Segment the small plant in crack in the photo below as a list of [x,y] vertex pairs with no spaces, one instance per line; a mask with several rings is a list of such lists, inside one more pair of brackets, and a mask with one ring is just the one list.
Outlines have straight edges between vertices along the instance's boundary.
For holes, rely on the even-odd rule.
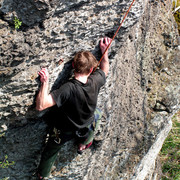
[[21,20],[16,17],[14,17],[14,26],[16,30],[19,29],[22,24],[22,21],[19,21]]
[[6,154],[5,157],[3,161],[1,162],[0,163],[0,167],[3,168],[8,168],[10,166],[15,164],[15,162],[14,161],[10,162],[8,160],[8,156]]

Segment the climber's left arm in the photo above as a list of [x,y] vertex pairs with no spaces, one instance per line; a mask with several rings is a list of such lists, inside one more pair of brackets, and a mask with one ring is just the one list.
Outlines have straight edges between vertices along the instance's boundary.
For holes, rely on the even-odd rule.
[[46,68],[43,68],[38,74],[40,75],[41,87],[36,99],[36,109],[39,111],[41,111],[45,109],[55,105],[56,103],[53,98],[51,94],[49,94],[48,90],[49,78],[49,74]]

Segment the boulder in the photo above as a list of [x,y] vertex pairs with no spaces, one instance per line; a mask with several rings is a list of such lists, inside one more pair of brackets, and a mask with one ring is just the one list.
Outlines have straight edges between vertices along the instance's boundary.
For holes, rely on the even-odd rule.
[[[66,143],[61,149],[53,170],[50,179],[89,179],[106,179],[151,180],[160,179],[161,173],[158,157],[160,149],[172,126],[171,118],[180,109],[180,64],[179,60],[180,54],[179,37],[175,21],[171,12],[171,2],[166,0],[162,1],[146,0],[136,0],[120,30],[113,42],[109,51],[110,69],[105,86],[101,89],[98,99],[98,106],[103,110],[103,117],[92,147],[81,155],[77,155],[77,144],[73,141]],[[7,154],[9,162],[15,161],[15,165],[10,165],[6,168],[0,168],[0,178],[7,178],[11,180],[20,179],[24,180],[35,179],[34,175],[37,169],[45,143],[48,126],[43,117],[51,109],[39,113],[35,109],[35,98],[39,90],[40,82],[37,73],[42,67],[47,67],[50,74],[50,86],[49,91],[56,89],[72,75],[71,63],[75,53],[81,50],[90,50],[98,60],[101,56],[99,45],[100,38],[105,36],[112,37],[117,29],[131,3],[127,0],[96,0],[57,1],[45,0],[0,0],[0,48],[1,52],[0,65],[0,141],[0,163],[4,160]],[[13,18],[17,17],[23,23],[19,30],[14,29]],[[59,59],[63,59],[62,64]]]

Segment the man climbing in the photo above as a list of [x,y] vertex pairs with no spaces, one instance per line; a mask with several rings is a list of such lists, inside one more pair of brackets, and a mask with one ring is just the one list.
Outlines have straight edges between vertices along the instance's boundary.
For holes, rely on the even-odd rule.
[[[54,91],[49,94],[48,89],[49,74],[46,68],[44,68],[39,72],[41,84],[40,90],[36,99],[36,108],[39,112],[45,109],[56,105],[58,110],[58,118],[54,122],[55,127],[53,131],[50,135],[47,143],[42,155],[41,161],[38,170],[39,175],[39,179],[43,179],[43,177],[48,177],[50,173],[52,165],[54,163],[61,145],[70,140],[74,138],[78,139],[79,146],[77,151],[80,153],[87,148],[92,144],[94,132],[101,117],[101,113],[100,109],[96,108],[97,103],[97,99],[100,88],[105,84],[105,80],[109,70],[108,50],[104,55],[104,57],[100,64],[100,68],[93,72],[93,70],[97,65],[97,61],[95,57],[88,51],[81,51],[83,52],[78,52],[75,56],[72,64],[74,69],[74,79],[70,80],[64,84],[58,89]],[[108,45],[111,41],[111,39],[106,37],[100,40],[100,48],[103,55]]]

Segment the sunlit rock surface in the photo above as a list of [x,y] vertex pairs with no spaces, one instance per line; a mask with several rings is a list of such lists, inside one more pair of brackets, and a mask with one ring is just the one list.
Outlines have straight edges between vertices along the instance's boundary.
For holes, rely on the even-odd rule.
[[[98,101],[98,105],[103,111],[103,118],[92,147],[81,156],[77,154],[77,145],[73,141],[66,144],[61,150],[50,179],[134,179],[138,180],[149,179],[159,179],[161,174],[157,157],[163,143],[171,127],[171,116],[179,109],[180,91],[180,56],[177,29],[171,11],[171,1],[152,1],[136,0],[121,29],[114,41],[109,51],[110,65],[110,71],[105,85],[101,90]],[[57,88],[71,76],[71,61],[75,53],[83,49],[90,50],[99,60],[101,56],[99,46],[100,38],[106,36],[112,37],[119,25],[131,2],[127,0],[83,0],[70,1],[30,0],[0,0],[0,51],[1,55],[0,62],[0,125],[1,129],[0,144],[0,161],[4,160],[6,154],[9,162],[15,161],[15,164],[4,169],[0,167],[0,178],[9,177],[10,180],[23,179],[21,180],[36,179],[33,175],[36,171],[44,144],[48,125],[43,120],[42,115],[47,112],[38,113],[35,109],[35,97],[41,84],[36,73],[43,67],[47,67],[50,74],[50,90]],[[19,30],[15,30],[13,19],[16,15],[23,23]],[[64,59],[63,63],[59,63],[60,59]]]

